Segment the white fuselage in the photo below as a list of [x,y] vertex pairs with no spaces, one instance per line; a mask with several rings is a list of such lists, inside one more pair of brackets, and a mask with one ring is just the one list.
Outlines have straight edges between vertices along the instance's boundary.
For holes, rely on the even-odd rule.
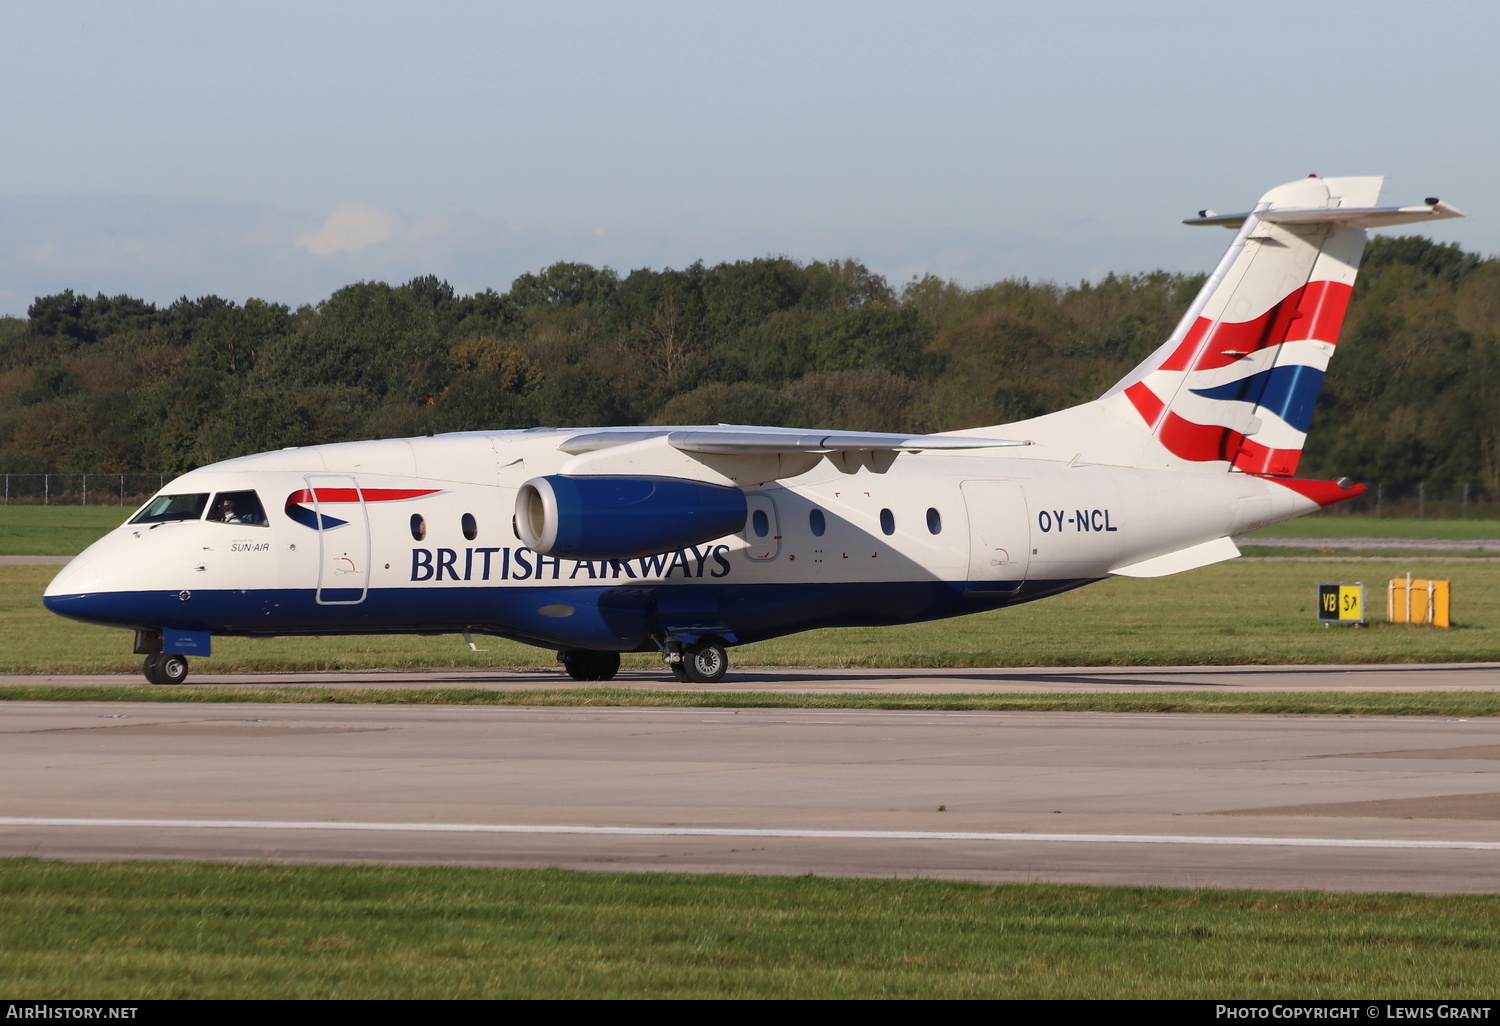
[[[740,533],[667,552],[581,561],[540,555],[521,542],[513,521],[517,489],[528,479],[557,471],[570,458],[557,447],[568,431],[480,433],[325,445],[245,457],[196,470],[170,483],[162,495],[256,493],[265,508],[265,526],[196,519],[118,527],[79,556],[48,588],[48,605],[65,615],[116,626],[250,635],[474,630],[545,645],[624,649],[647,647],[652,631],[675,637],[708,632],[743,642],[821,626],[899,622],[958,614],[1036,598],[1108,576],[1117,570],[1317,508],[1316,504],[1274,483],[1245,474],[1206,475],[1060,462],[1020,449],[899,454],[885,460],[823,461],[798,477],[745,488],[750,513]],[[299,495],[345,496],[345,501],[288,501]],[[334,517],[339,524],[318,529],[318,516]]]

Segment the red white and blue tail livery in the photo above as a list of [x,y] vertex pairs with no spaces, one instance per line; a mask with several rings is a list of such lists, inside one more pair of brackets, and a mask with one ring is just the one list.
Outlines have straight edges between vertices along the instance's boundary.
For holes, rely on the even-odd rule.
[[1235,557],[1234,535],[1363,494],[1358,483],[1295,478],[1323,378],[1336,349],[1368,229],[1462,216],[1435,198],[1406,207],[1379,207],[1380,177],[1306,178],[1273,189],[1245,214],[1202,213],[1186,223],[1232,228],[1235,238],[1170,338],[1098,400],[1029,421],[919,436],[724,425],[485,432],[312,446],[233,459],[186,473],[66,567],[46,590],[47,607],[74,620],[132,629],[148,680],[177,684],[187,676],[187,655],[209,655],[213,637],[382,633],[488,633],[554,649],[575,679],[609,680],[623,651],[657,651],[678,679],[712,683],[723,676],[730,646],[814,628],[938,619],[1045,597],[1114,575],[1161,576]]

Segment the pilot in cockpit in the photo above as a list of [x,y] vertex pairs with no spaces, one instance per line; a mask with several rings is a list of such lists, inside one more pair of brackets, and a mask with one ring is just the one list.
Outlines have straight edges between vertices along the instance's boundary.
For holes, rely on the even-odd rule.
[[254,491],[244,491],[233,493],[219,493],[207,516],[208,521],[229,524],[257,526],[267,526],[267,519],[258,497]]
[[225,523],[236,524],[244,522],[241,517],[236,511],[233,499],[224,495],[219,501],[212,519]]

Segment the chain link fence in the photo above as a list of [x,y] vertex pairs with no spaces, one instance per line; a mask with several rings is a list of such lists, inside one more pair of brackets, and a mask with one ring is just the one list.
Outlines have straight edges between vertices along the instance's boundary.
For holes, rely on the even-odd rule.
[[1370,515],[1395,518],[1474,519],[1500,519],[1500,505],[1482,486],[1472,483],[1441,483],[1427,482],[1405,483],[1366,482],[1367,493],[1359,499],[1341,503],[1328,511],[1336,515]]
[[7,505],[83,505],[138,506],[161,489],[170,475],[157,473],[127,473],[123,474],[5,473],[3,477],[3,502]]

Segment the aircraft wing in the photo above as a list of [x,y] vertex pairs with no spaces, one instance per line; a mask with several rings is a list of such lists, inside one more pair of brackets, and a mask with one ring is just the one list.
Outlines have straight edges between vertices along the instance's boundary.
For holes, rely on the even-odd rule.
[[848,474],[864,465],[882,472],[891,466],[898,453],[928,450],[964,450],[1031,445],[1026,441],[960,436],[814,430],[730,425],[611,428],[581,431],[559,442],[559,449],[574,456],[560,469],[564,475],[658,475],[748,486],[802,475],[825,459]]
[[1020,446],[1031,445],[1029,441],[942,435],[915,435],[868,432],[843,432],[722,425],[714,427],[610,428],[573,435],[558,445],[562,451],[576,455],[662,438],[674,449],[684,452],[714,455],[765,454],[798,452],[823,454],[841,452],[951,450]]

